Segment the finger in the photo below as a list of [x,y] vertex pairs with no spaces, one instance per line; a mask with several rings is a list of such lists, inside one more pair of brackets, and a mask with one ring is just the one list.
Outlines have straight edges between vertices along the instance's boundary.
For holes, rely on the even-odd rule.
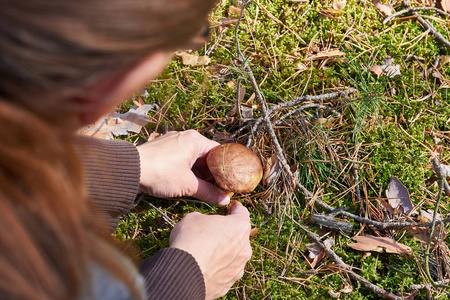
[[197,154],[197,158],[206,156],[211,149],[219,145],[219,143],[215,141],[209,139],[205,137],[196,131],[194,130],[188,130],[184,132],[185,136],[191,144],[196,146]]
[[230,215],[244,216],[245,217],[249,219],[250,219],[250,214],[247,208],[244,206],[238,201],[233,201],[231,204],[230,211]]
[[192,175],[195,177],[196,184],[196,190],[194,190],[192,196],[198,199],[213,205],[217,204],[221,206],[229,205],[230,199],[228,194],[212,184]]

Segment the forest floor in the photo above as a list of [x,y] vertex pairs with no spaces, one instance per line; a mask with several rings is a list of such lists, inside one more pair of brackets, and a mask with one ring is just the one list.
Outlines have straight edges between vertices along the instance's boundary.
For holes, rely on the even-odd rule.
[[[253,194],[233,196],[250,209],[252,224],[258,231],[251,239],[254,255],[247,265],[245,274],[223,299],[379,299],[383,296],[390,299],[447,299],[450,281],[450,255],[447,219],[450,213],[450,192],[446,178],[450,161],[450,1],[410,1],[390,1],[349,0],[345,1],[255,0],[248,3],[223,0],[210,15],[211,34],[209,43],[199,51],[177,52],[166,71],[122,107],[122,112],[135,104],[157,104],[157,108],[149,112],[151,122],[141,132],[124,138],[137,144],[170,130],[196,129],[207,137],[222,142],[236,142],[246,145],[260,157],[266,169],[264,180]],[[207,214],[224,213],[222,209],[197,202],[188,198],[170,200],[141,197],[140,203],[121,222],[116,236],[134,246],[141,257],[146,257],[167,246],[171,227],[188,212],[197,211]],[[448,12],[436,10],[435,2]],[[432,220],[443,220],[433,227]]]

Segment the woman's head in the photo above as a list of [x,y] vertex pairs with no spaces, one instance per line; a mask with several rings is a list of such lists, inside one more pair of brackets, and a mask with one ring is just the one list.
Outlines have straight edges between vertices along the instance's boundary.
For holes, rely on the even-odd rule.
[[[85,109],[86,103],[91,104],[109,93],[107,88],[114,87],[143,61],[147,63],[145,69],[141,68],[135,78],[145,78],[144,71],[156,67],[151,76],[161,70],[162,61],[167,59],[167,53],[188,43],[201,29],[208,13],[214,5],[215,1],[196,0],[88,0],[66,1],[38,0],[20,1],[0,0],[0,98],[16,103],[49,119],[56,120],[61,115],[67,121],[67,114],[79,113]],[[153,57],[157,60],[148,62]]]

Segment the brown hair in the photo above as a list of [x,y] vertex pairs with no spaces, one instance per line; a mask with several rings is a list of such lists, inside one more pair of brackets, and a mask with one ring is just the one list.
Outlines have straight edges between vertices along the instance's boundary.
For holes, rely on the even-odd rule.
[[89,205],[87,194],[83,181],[82,170],[76,155],[71,145],[71,136],[59,131],[33,115],[4,102],[0,102],[0,189],[0,294],[2,299],[75,299],[81,291],[83,278],[88,275],[88,263],[103,266],[122,280],[128,283],[133,292],[132,278],[127,278],[115,260],[107,253],[99,253],[98,246],[106,238],[99,234],[100,229],[91,216],[95,211]]
[[54,126],[63,123],[65,114],[77,112],[80,104],[67,99],[83,94],[85,89],[107,74],[118,71],[132,64],[153,51],[174,49],[187,42],[201,29],[207,14],[214,5],[214,1],[196,0],[92,0],[64,1],[42,0],[16,1],[0,0],[0,233],[0,294],[2,299],[76,299],[80,294],[88,262],[93,262],[106,269],[128,285],[137,298],[138,293],[133,287],[132,278],[115,262],[114,257],[96,250],[107,239],[99,234],[102,229],[92,222],[93,208],[88,199],[80,163],[72,147],[71,134]]
[[173,50],[185,44],[200,31],[208,13],[217,1],[205,0],[90,0],[68,1],[40,0],[18,1],[0,0],[0,98],[10,99],[49,118],[56,118],[55,112],[77,111],[77,103],[61,102],[61,99],[81,95],[85,88],[93,84],[106,73],[114,72],[134,63],[147,54],[161,50]]

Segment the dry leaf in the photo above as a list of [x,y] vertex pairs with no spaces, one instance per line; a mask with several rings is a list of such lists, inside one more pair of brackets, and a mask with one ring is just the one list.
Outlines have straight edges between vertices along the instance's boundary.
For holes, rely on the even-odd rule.
[[195,67],[200,66],[208,65],[211,61],[210,57],[206,55],[204,56],[200,56],[196,54],[192,54],[184,51],[181,51],[176,54],[180,56],[181,56],[182,61],[183,65],[187,65]]
[[[313,243],[314,244],[308,244],[307,243],[306,248],[310,251],[308,255],[308,259],[312,268],[314,268],[320,261],[323,257],[324,257],[325,253],[317,244]],[[331,237],[323,241],[324,245],[328,248],[331,248],[334,243],[334,239]]]
[[252,119],[253,117],[253,109],[257,108],[257,105],[253,104],[243,103],[245,104],[241,104],[240,108],[241,108],[242,117],[245,119]]
[[336,292],[331,289],[329,289],[328,292],[331,297],[338,299],[340,298],[340,292]]
[[313,60],[319,60],[328,58],[332,57],[345,56],[345,53],[337,49],[332,49],[328,50],[322,51],[316,54],[308,56],[308,57],[304,59],[306,60],[304,61],[309,60],[315,61]]
[[116,136],[127,135],[131,132],[139,133],[143,126],[147,125],[149,122],[149,118],[147,115],[148,111],[159,107],[155,104],[146,104],[138,107],[133,107],[127,112],[123,114],[115,113],[100,119],[94,124],[86,127],[81,130],[80,133],[94,137],[105,139],[112,139]]
[[389,4],[383,4],[379,1],[381,0],[374,0],[373,2],[375,7],[381,12],[382,12],[384,16],[388,16],[392,15],[392,11],[395,9]]
[[344,282],[344,287],[339,291],[342,293],[349,294],[353,292],[353,288],[352,287],[348,282]]
[[346,4],[346,0],[333,0],[333,9],[340,10],[344,8]]
[[270,186],[275,182],[278,177],[280,173],[280,163],[278,159],[277,154],[275,153],[268,159],[264,167],[263,179],[262,180],[264,185],[266,186]]
[[391,180],[388,187],[386,191],[386,195],[388,199],[389,204],[395,209],[406,214],[412,211],[414,207],[410,199],[409,192],[405,186],[395,176],[391,176]]
[[256,227],[253,227],[250,232],[250,237],[256,237],[256,236],[259,231],[260,230]]
[[398,210],[394,209],[388,202],[383,199],[379,199],[379,201],[383,206],[386,210],[387,211],[392,215],[394,215],[398,214]]
[[413,226],[415,227],[409,227],[405,230],[412,234],[412,236],[420,242],[425,244],[428,242],[429,238],[429,228],[423,228],[417,227]]
[[390,78],[394,78],[400,76],[401,76],[400,67],[400,66],[395,64],[394,60],[389,56],[387,56],[384,60],[383,62],[384,64],[380,66],[378,65],[374,65],[369,69],[373,75],[377,76],[377,78],[383,74]]
[[381,76],[382,75],[384,71],[382,67],[377,65],[372,66],[369,70],[370,70],[372,74],[377,76],[377,78]]
[[318,12],[321,16],[325,18],[329,18],[335,20],[337,20],[338,19],[334,16],[337,15],[345,13],[345,11],[338,9],[329,8],[327,9],[323,9],[318,11]]
[[243,8],[241,8],[233,5],[229,7],[228,12],[229,17],[239,17],[241,13],[242,9]]
[[450,63],[450,56],[445,55],[441,55],[443,56],[440,56],[440,64],[439,66],[441,67],[449,63]]
[[353,239],[358,243],[347,244],[348,246],[356,250],[363,251],[373,251],[382,252],[383,248],[387,253],[404,254],[411,254],[413,249],[403,244],[399,243],[392,239],[387,237],[377,237],[369,235],[364,236],[359,236]]
[[448,13],[450,13],[450,0],[439,0],[436,2],[436,6],[444,11]]

